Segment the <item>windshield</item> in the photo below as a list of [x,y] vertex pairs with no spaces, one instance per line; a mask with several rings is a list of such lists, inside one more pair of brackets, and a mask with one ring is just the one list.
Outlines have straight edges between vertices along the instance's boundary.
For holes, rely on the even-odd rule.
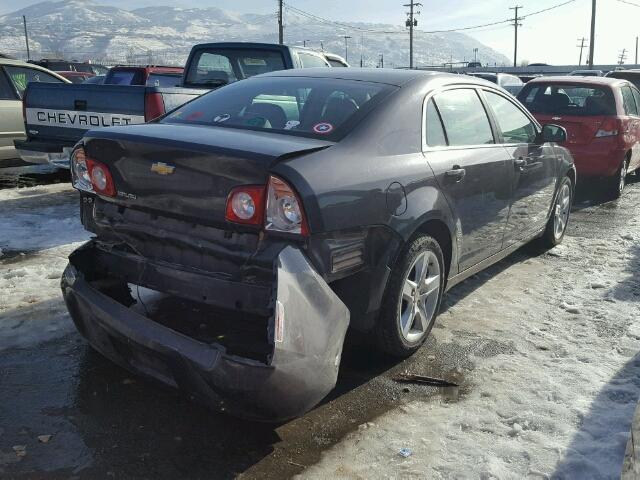
[[638,88],[640,88],[640,72],[636,71],[636,72],[613,71],[606,75],[608,77],[626,80],[634,84]]
[[222,85],[263,73],[286,69],[281,51],[264,49],[226,49],[204,50],[197,53],[190,64],[185,83],[192,85]]
[[173,87],[180,86],[182,78],[182,75],[178,74],[169,74],[151,73],[148,77],[146,84],[147,86],[166,87]]
[[163,119],[162,123],[194,124],[262,131],[273,131],[284,134],[326,138],[332,140],[341,138],[352,129],[354,125],[395,87],[383,84],[337,79],[301,77],[265,77],[239,82],[211,92],[179,108]]
[[533,114],[584,116],[616,115],[615,99],[610,88],[602,87],[594,87],[582,84],[528,84],[518,97],[519,99]]
[[112,85],[142,85],[142,72],[138,70],[118,70],[112,69],[107,76],[104,83]]

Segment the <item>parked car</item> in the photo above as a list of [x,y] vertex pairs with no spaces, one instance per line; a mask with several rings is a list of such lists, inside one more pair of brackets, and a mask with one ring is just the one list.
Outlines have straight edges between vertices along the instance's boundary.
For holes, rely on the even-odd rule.
[[22,98],[28,84],[34,82],[69,83],[65,78],[44,68],[17,60],[6,58],[0,58],[0,160],[18,158],[18,153],[14,147],[14,140],[25,139]]
[[164,87],[175,87],[181,85],[184,67],[151,66],[147,66],[116,66],[112,68],[107,72],[103,83],[107,85],[140,85]]
[[[562,127],[540,124],[511,96],[490,82],[464,76],[412,70],[322,68],[274,72],[230,85],[202,96],[150,124],[89,130],[72,154],[72,182],[80,192],[81,222],[96,236],[72,254],[61,283],[64,297],[77,328],[97,351],[130,370],[185,389],[225,411],[251,418],[281,420],[300,415],[318,403],[335,385],[347,326],[365,333],[383,351],[404,358],[421,347],[433,326],[444,291],[538,237],[551,247],[563,241],[576,177],[569,152],[557,144],[566,138]],[[144,299],[131,296],[142,287]]]
[[640,89],[640,69],[630,69],[628,70],[616,70],[608,72],[605,76],[610,78],[614,78],[626,80],[634,84],[638,88]]
[[518,97],[540,123],[553,122],[564,127],[568,133],[567,147],[573,155],[579,176],[586,177],[604,178],[606,190],[614,197],[620,196],[625,186],[627,174],[637,170],[640,164],[640,91],[628,81],[604,77],[568,77],[546,77],[533,80],[525,85]]
[[67,71],[57,71],[56,73],[70,81],[72,83],[84,83],[86,80],[96,76],[92,73],[87,72]]
[[[276,70],[315,67],[331,67],[322,54],[309,49],[275,44],[253,43],[224,43],[203,44],[194,46],[187,61],[182,78],[178,81],[171,72],[130,70],[113,67],[105,79],[105,85],[47,86],[36,86],[30,89],[26,99],[25,118],[28,135],[27,141],[16,141],[16,146],[23,160],[33,163],[43,163],[52,162],[59,166],[68,166],[70,150],[89,128],[100,126],[126,125],[143,123],[166,113],[199,95],[221,86],[259,74]],[[125,85],[135,79],[136,75],[143,77],[147,86]],[[159,77],[171,77],[168,82]],[[49,115],[53,110],[57,115]],[[117,85],[108,85],[116,81]]]
[[327,52],[323,52],[323,55],[326,61],[333,67],[339,67],[337,68],[346,67],[350,67],[347,61],[342,57],[336,54],[331,53]]
[[513,95],[517,95],[522,88],[523,82],[520,78],[514,75],[503,73],[481,72],[470,72],[465,74],[486,80],[499,85]]
[[569,76],[594,76],[599,77],[604,75],[604,72],[601,70],[585,69],[583,70],[575,70],[569,73]]
[[104,75],[108,69],[102,65],[85,62],[69,61],[62,59],[42,59],[40,60],[33,60],[28,63],[31,63],[40,66],[52,71],[73,71],[91,73],[95,75]]

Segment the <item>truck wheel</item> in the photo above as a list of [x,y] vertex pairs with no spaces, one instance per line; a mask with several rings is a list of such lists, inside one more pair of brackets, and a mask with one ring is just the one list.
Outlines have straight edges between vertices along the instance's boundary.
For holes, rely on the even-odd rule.
[[616,199],[621,196],[626,185],[626,179],[629,160],[625,159],[621,164],[617,172],[614,176],[609,179],[608,192],[612,199]]
[[545,230],[541,238],[542,247],[551,248],[561,243],[565,234],[570,214],[573,195],[573,184],[568,176],[561,181],[552,211]]
[[391,274],[376,329],[377,342],[380,349],[389,354],[400,357],[406,357],[414,353],[424,342],[433,327],[441,302],[445,281],[444,259],[441,248],[435,239],[427,235],[419,235],[409,242]]

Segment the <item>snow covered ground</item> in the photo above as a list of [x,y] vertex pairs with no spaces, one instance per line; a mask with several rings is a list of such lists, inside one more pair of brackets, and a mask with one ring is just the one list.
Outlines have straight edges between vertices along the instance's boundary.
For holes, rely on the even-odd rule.
[[[320,462],[302,473],[302,478],[474,478],[488,479],[535,478],[585,479],[618,478],[631,420],[640,392],[640,283],[637,273],[640,268],[640,216],[640,184],[634,184],[619,202],[582,208],[576,215],[564,244],[545,254],[519,253],[448,293],[431,345],[436,359],[442,351],[472,352],[457,359],[439,359],[448,365],[460,361],[464,383],[459,400],[448,402],[436,396],[403,405],[366,424],[324,453]],[[66,184],[0,191],[0,353],[15,347],[37,348],[39,342],[65,336],[73,329],[60,295],[59,279],[69,253],[89,236],[79,223],[77,194]],[[409,448],[412,454],[405,459],[398,454],[401,448]]]
[[78,194],[68,183],[26,188],[0,190],[0,293],[0,350],[20,346],[32,345],[42,340],[47,340],[61,336],[74,329],[61,298],[59,285],[61,274],[67,262],[67,255],[90,236],[83,229],[78,217]]
[[[321,462],[302,473],[301,478],[347,478],[512,479],[519,478],[608,479],[619,478],[630,424],[640,392],[640,279],[640,221],[638,215],[640,192],[636,183],[618,204],[633,214],[616,211],[617,204],[585,208],[580,214],[582,225],[573,226],[563,245],[539,256],[509,264],[502,272],[482,273],[483,287],[468,292],[463,284],[450,292],[434,333],[436,344],[459,344],[470,348],[489,339],[510,346],[492,357],[479,349],[464,371],[468,392],[453,404],[442,401],[411,402],[361,427],[323,455]],[[410,448],[412,453],[407,459],[399,455],[400,448]]]

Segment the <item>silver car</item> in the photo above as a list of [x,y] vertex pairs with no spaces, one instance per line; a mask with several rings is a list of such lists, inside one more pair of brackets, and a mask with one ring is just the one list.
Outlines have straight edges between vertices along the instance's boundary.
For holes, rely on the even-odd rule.
[[22,99],[28,83],[33,82],[71,83],[59,75],[42,67],[14,59],[0,58],[0,161],[19,157],[14,147],[14,140],[25,139]]

